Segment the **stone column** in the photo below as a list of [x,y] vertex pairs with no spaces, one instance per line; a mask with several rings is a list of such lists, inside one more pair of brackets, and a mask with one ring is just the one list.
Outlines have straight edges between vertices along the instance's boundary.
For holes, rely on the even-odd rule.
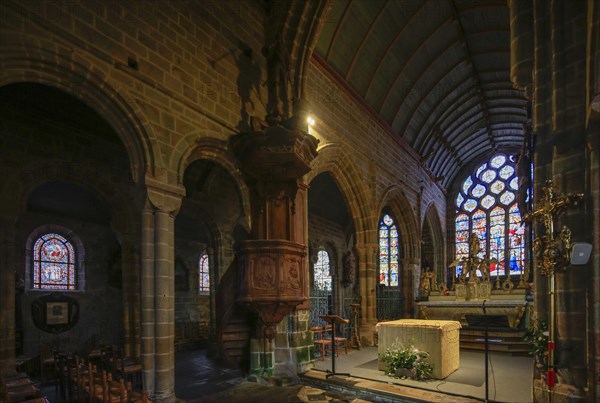
[[374,341],[374,332],[377,321],[376,280],[376,264],[374,260],[374,256],[375,248],[373,244],[357,245],[359,263],[358,267],[359,273],[359,280],[361,295],[361,322],[360,326],[361,344],[365,346],[373,345]]
[[175,401],[174,380],[174,274],[174,218],[181,205],[181,200],[185,192],[183,188],[173,187],[159,182],[146,176],[148,200],[142,214],[142,340],[145,383],[153,401],[170,403]]
[[175,401],[174,388],[174,267],[174,216],[165,211],[156,210],[154,215],[155,231],[154,235],[155,257],[154,267],[155,315],[155,384],[154,399],[158,401],[167,402]]
[[0,283],[0,367],[5,375],[10,375],[15,373],[15,305],[15,267],[14,267],[16,247],[15,242],[15,221],[14,216],[8,215],[1,215],[0,220],[0,277],[2,280]]
[[154,371],[155,371],[154,320],[155,313],[154,310],[154,217],[152,205],[147,201],[143,209],[142,214],[141,251],[141,315],[142,359],[144,379],[144,387],[152,397],[155,386]]
[[[598,230],[600,227],[600,139],[597,135],[593,136],[590,130],[588,137],[590,149],[589,167],[590,175],[588,186],[591,190],[589,206],[586,201],[586,213],[588,217],[592,217],[593,223],[594,231],[591,239],[587,240],[593,244],[592,255],[587,267],[590,268],[588,286],[591,291],[588,300],[587,309],[590,320],[587,335],[588,335],[587,344],[590,346],[587,354],[587,360],[589,369],[587,377],[591,392],[591,397],[597,400],[600,398],[600,356],[600,231]],[[600,129],[600,122],[598,121],[591,128],[595,126],[596,134]],[[600,16],[600,10],[596,13]],[[596,113],[600,116],[600,111]]]

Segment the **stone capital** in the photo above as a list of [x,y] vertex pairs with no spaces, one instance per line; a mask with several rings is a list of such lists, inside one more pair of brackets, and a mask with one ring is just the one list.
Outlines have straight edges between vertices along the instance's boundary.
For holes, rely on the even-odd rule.
[[162,182],[146,174],[145,180],[147,195],[148,199],[152,206],[159,210],[170,213],[176,213],[181,206],[182,199],[185,195],[185,188],[180,185],[173,185]]

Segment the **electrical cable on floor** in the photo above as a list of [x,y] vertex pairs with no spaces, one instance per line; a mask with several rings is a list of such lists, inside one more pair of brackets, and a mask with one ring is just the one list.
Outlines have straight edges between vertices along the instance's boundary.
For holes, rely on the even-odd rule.
[[491,369],[493,382],[494,388],[494,402],[496,399],[496,395],[497,391],[496,387],[495,376],[493,367],[492,362],[492,354],[490,354],[488,358],[489,364]]
[[446,393],[439,389],[439,387],[448,382],[445,380],[444,380],[441,382],[437,385],[436,384],[436,389],[441,392],[444,393]]

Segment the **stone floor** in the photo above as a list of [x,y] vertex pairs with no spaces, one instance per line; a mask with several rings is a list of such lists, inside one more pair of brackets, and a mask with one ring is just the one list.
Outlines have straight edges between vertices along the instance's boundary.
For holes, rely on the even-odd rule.
[[[295,378],[276,377],[271,379],[245,375],[239,371],[226,368],[207,357],[206,350],[198,350],[177,352],[175,362],[175,389],[178,402],[237,403],[247,402],[268,403],[286,403],[309,402],[313,403],[344,402],[358,403],[367,401],[387,403],[398,402],[479,402],[484,400],[480,394],[483,383],[481,376],[483,371],[473,368],[477,373],[462,375],[458,372],[444,380],[427,383],[416,383],[416,381],[398,380],[384,376],[381,371],[371,370],[374,355],[369,348],[360,351],[352,350],[347,355],[341,354],[336,361],[336,374],[331,374],[331,358],[316,361],[315,368]],[[522,357],[498,357],[493,361],[496,381],[494,387],[505,389],[503,382],[509,382],[512,396],[495,393],[495,389],[490,389],[490,401],[503,402],[529,402],[531,397],[528,391],[523,392],[518,380],[504,376],[503,371],[507,370],[522,378],[526,378],[515,367],[525,364]],[[477,355],[461,353],[461,364],[464,369],[468,369],[480,361]],[[42,391],[51,403],[62,401],[55,397],[54,386],[43,386]],[[528,389],[527,378],[521,381],[523,390]]]

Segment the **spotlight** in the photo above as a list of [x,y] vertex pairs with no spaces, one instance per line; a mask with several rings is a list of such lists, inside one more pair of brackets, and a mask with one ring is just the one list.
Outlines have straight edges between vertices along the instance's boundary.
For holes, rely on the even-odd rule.
[[307,117],[307,122],[309,126],[314,126],[315,124],[315,119],[310,116]]

